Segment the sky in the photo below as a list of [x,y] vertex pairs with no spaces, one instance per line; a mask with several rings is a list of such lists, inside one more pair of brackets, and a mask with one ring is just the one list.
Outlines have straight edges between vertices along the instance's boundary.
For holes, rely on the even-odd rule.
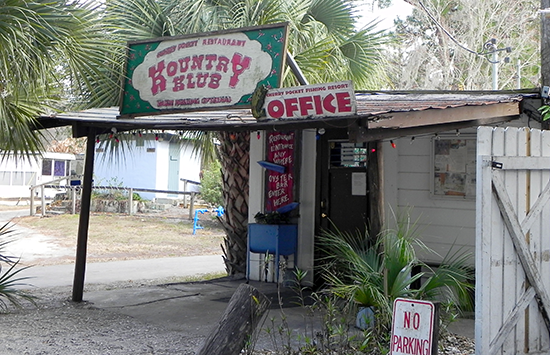
[[388,8],[380,10],[365,1],[365,4],[360,6],[359,10],[362,17],[359,21],[359,28],[376,19],[380,20],[382,22],[378,25],[378,29],[389,29],[393,27],[393,19],[397,17],[404,18],[412,12],[413,6],[402,0],[393,0],[392,5]]

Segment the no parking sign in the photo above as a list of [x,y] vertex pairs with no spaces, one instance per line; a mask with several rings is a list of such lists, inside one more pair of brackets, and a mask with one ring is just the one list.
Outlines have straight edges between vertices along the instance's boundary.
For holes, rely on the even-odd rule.
[[437,355],[437,342],[439,323],[439,304],[427,301],[413,300],[409,299],[397,298],[394,302],[392,324],[392,332],[390,348],[390,354],[395,355]]

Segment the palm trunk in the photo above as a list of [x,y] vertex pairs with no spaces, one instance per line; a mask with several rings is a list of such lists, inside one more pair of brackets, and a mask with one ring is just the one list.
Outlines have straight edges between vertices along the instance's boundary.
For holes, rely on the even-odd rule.
[[218,137],[220,144],[218,151],[220,155],[220,160],[222,165],[223,195],[226,213],[219,219],[227,233],[222,248],[224,255],[223,257],[228,275],[245,274],[246,270],[247,237],[248,217],[249,183],[249,158],[250,132],[219,132]]

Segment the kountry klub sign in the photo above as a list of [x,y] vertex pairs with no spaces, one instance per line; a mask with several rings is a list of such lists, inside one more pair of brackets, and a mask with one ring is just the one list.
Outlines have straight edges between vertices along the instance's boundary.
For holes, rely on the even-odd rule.
[[133,116],[162,114],[195,110],[214,109],[249,105],[252,94],[258,85],[264,85],[268,88],[276,88],[280,86],[281,76],[286,50],[287,24],[278,24],[177,37],[163,38],[128,43],[128,52],[120,111],[120,116]]

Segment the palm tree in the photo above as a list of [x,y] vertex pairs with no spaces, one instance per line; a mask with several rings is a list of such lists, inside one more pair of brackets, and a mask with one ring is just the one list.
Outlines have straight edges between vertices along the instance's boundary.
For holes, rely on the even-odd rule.
[[95,17],[97,13],[93,4],[85,4],[68,1],[46,1],[0,0],[0,95],[0,148],[4,155],[10,152],[17,155],[28,156],[41,150],[40,132],[30,129],[36,125],[36,117],[42,114],[53,113],[77,102],[85,102],[90,105],[104,105],[103,98],[96,95],[89,89],[99,84],[112,89],[118,84],[103,75],[112,64],[106,56],[109,40],[103,34]]
[[[289,23],[290,31],[288,48],[310,82],[315,83],[354,79],[356,87],[361,89],[374,88],[384,79],[380,64],[382,60],[379,50],[385,39],[383,33],[373,31],[373,25],[359,31],[354,28],[356,18],[352,0],[159,0],[111,0],[106,3],[103,19],[110,25],[110,33],[119,40],[135,40],[285,22]],[[215,135],[220,143],[218,153],[222,163],[222,172],[226,213],[222,222],[227,232],[224,248],[226,267],[229,275],[245,273],[248,203],[249,132],[219,132]],[[298,82],[288,69],[284,74],[284,86],[296,86]],[[116,52],[121,57],[126,54],[120,46]],[[117,101],[116,95],[111,91],[113,102]],[[213,142],[210,138],[200,142]],[[106,94],[96,93],[102,98]]]

